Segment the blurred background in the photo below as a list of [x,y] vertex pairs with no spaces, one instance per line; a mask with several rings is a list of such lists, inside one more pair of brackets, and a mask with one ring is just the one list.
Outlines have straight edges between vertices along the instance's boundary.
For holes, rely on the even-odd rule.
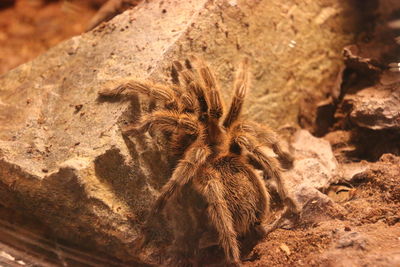
[[11,69],[34,58],[60,42],[85,31],[88,27],[92,28],[103,20],[107,20],[126,9],[137,4],[139,1],[126,0],[122,1],[92,0],[79,1],[75,0],[0,0],[0,76]]

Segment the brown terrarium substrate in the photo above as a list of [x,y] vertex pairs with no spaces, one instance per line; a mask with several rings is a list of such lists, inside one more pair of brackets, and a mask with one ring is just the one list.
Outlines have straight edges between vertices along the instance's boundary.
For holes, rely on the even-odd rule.
[[[245,107],[246,115],[259,122],[269,124],[290,136],[291,150],[296,159],[293,170],[284,174],[291,191],[303,209],[298,225],[287,224],[273,232],[244,257],[243,266],[400,266],[400,175],[398,103],[399,75],[386,72],[387,63],[398,60],[395,56],[398,49],[393,40],[396,33],[386,28],[386,21],[394,16],[400,5],[397,1],[370,1],[366,4],[356,1],[282,1],[154,1],[147,1],[88,33],[73,38],[53,48],[33,61],[20,66],[0,77],[0,264],[18,264],[19,260],[27,264],[84,266],[90,264],[109,266],[160,264],[168,259],[167,246],[172,238],[163,217],[154,223],[153,240],[146,249],[139,252],[134,249],[144,219],[159,190],[171,173],[161,137],[145,135],[131,138],[121,135],[121,128],[155,106],[141,98],[134,99],[128,103],[98,101],[97,92],[110,80],[122,80],[129,76],[167,82],[171,59],[184,59],[190,52],[202,55],[214,69],[222,85],[223,95],[227,100],[235,64],[245,55],[250,57],[254,80],[249,100]],[[68,25],[56,13],[62,2],[50,1],[37,9],[36,15],[12,16],[12,9],[1,9],[7,30],[0,34],[0,41],[5,44],[0,68],[3,72],[37,55],[60,40],[83,31],[94,11],[90,11]],[[59,36],[40,22],[49,21],[49,14],[65,28]],[[10,53],[31,33],[35,37],[26,53]],[[275,191],[275,183],[270,183],[273,200],[273,216],[277,215],[282,206]],[[341,54],[343,46],[356,43],[345,50],[345,67]],[[305,130],[298,131],[298,124],[322,138],[316,138]],[[37,23],[32,27],[23,22],[26,18]],[[15,19],[17,28],[9,27]],[[214,262],[212,257],[205,262]]]

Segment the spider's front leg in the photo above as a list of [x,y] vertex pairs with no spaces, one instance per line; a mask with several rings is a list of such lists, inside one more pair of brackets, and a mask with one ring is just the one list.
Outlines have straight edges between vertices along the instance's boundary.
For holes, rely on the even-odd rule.
[[216,80],[214,76],[208,67],[209,66],[203,65],[200,69],[199,71],[207,89],[209,104],[209,116],[210,118],[218,121],[222,116],[223,114],[223,103],[222,99],[220,95],[220,91],[217,85]]
[[193,72],[193,70],[190,62],[186,60],[186,65],[187,69],[185,69],[180,62],[176,61],[173,64],[173,68],[176,78],[176,83],[177,83],[186,88],[187,93],[191,98],[192,100],[197,99],[197,111],[203,119],[209,116],[204,116],[208,111],[208,101],[206,98],[206,92],[204,87],[200,83]]
[[173,132],[178,129],[182,130],[187,134],[195,136],[199,135],[201,130],[199,124],[195,119],[194,115],[190,114],[180,114],[176,112],[164,110],[165,111],[156,111],[144,116],[139,124],[126,127],[123,131],[125,135],[130,135],[134,133],[140,133],[149,131],[153,126],[163,132]]
[[[110,84],[106,84],[106,88],[99,91],[99,95],[102,97],[112,98],[119,97],[124,97],[128,98],[139,94],[145,95],[151,97],[160,102],[165,104],[166,109],[175,110],[183,109],[180,99],[180,94],[175,90],[171,87],[144,81],[132,79],[124,79],[120,81],[111,81]],[[114,85],[118,82],[119,85]]]
[[192,55],[191,60],[195,64],[197,72],[200,77],[202,81],[201,86],[198,82],[197,84],[200,85],[199,88],[204,95],[208,106],[208,113],[211,123],[217,124],[219,120],[222,116],[224,111],[223,110],[223,101],[221,97],[219,88],[215,77],[208,66],[203,61],[196,57]]

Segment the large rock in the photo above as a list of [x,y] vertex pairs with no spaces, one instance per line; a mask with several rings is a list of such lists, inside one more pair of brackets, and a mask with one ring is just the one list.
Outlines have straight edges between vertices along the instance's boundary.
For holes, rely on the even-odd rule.
[[230,82],[236,64],[242,56],[250,57],[254,79],[251,95],[246,107],[248,115],[260,122],[268,122],[274,126],[296,122],[301,94],[323,95],[327,89],[320,86],[331,78],[339,67],[341,46],[351,37],[343,26],[354,24],[343,15],[351,9],[341,0],[327,0],[318,2],[290,1],[219,1],[196,0],[192,1],[156,0],[147,1],[92,31],[64,42],[33,61],[16,68],[0,78],[0,204],[36,217],[51,228],[56,236],[83,247],[95,248],[124,260],[134,260],[132,246],[139,233],[139,228],[160,187],[168,178],[170,171],[158,139],[147,135],[131,139],[122,137],[120,127],[128,119],[137,119],[142,109],[138,99],[132,102],[133,111],[128,108],[128,103],[98,102],[97,93],[107,81],[120,79],[128,76],[166,80],[165,75],[172,59],[181,59],[194,52],[202,55],[213,67],[222,85],[224,98],[230,97]]

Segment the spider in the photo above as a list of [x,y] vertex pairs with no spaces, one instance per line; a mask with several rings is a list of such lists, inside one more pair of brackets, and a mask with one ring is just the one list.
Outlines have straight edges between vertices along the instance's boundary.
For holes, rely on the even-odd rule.
[[[138,80],[131,80],[113,88],[100,91],[100,96],[107,97],[145,95],[153,98],[160,104],[158,109],[142,117],[139,123],[132,125],[125,130],[126,134],[142,133],[154,129],[168,135],[169,142],[168,146],[178,160],[172,175],[162,188],[149,216],[154,216],[164,210],[172,223],[175,238],[173,246],[177,265],[190,265],[200,249],[206,247],[205,236],[216,235],[217,243],[224,252],[226,264],[239,265],[241,253],[239,248],[248,238],[259,240],[265,236],[267,232],[261,225],[269,213],[270,197],[263,179],[255,173],[256,168],[263,170],[266,176],[276,181],[279,195],[292,212],[296,210],[294,203],[288,196],[282,181],[281,172],[282,168],[289,168],[294,160],[288,153],[283,151],[279,143],[277,134],[267,127],[252,121],[241,119],[241,113],[244,100],[250,82],[247,59],[243,60],[238,69],[234,84],[234,95],[229,109],[226,115],[224,105],[216,79],[208,66],[199,58],[192,56],[182,64],[176,60],[172,66],[172,85],[164,85]],[[269,146],[278,157],[271,157],[262,150],[262,146]]]

